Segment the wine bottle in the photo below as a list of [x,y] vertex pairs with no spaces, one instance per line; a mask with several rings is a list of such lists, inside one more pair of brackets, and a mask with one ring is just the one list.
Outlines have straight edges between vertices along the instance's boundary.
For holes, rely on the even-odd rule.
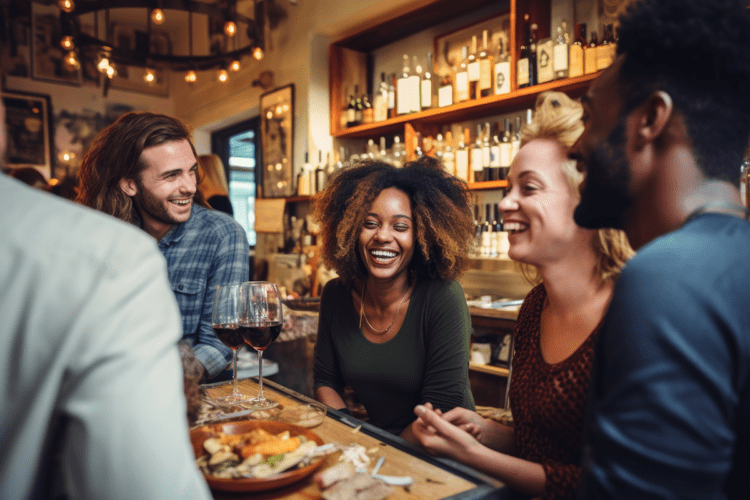
[[354,94],[350,94],[349,100],[347,108],[347,127],[351,127],[356,125],[356,101],[354,97]]
[[500,172],[499,179],[506,179],[511,164],[512,142],[511,123],[509,118],[505,118],[504,123],[504,132],[500,144]]
[[370,102],[368,94],[362,94],[362,123],[373,123],[374,119],[374,111],[372,106]]
[[477,51],[477,39],[476,35],[472,35],[471,50],[468,56],[468,60],[467,69],[469,89],[468,94],[468,99],[476,99],[479,95],[479,80],[481,75],[480,68],[480,64]]
[[422,76],[420,91],[421,99],[421,109],[428,109],[433,107],[433,67],[432,52],[427,52],[427,64]]
[[584,74],[584,48],[586,45],[586,23],[577,23],[574,28],[575,38],[569,49],[569,77],[572,78],[580,76]]
[[378,122],[386,120],[388,117],[388,86],[385,80],[385,72],[381,72],[381,81],[379,85],[378,90],[373,99],[373,121]]
[[585,74],[595,73],[597,70],[597,57],[598,37],[596,31],[592,31],[590,36],[590,40],[584,51],[584,64]]
[[454,102],[458,103],[463,102],[469,99],[469,85],[467,67],[469,62],[468,55],[468,46],[462,46],[462,57],[461,61],[457,67],[454,79],[455,83],[455,93]]
[[555,79],[563,79],[569,77],[569,35],[567,31],[567,23],[563,20],[557,30],[557,36],[553,53],[554,54],[553,59],[554,75]]
[[454,176],[456,175],[456,170],[455,153],[453,149],[453,140],[452,131],[446,132],[444,148],[442,159],[444,168],[447,173]]
[[485,123],[482,139],[482,164],[483,172],[482,181],[488,181],[492,180],[491,175],[491,142],[490,137],[491,133],[490,128],[489,122]]
[[315,192],[317,193],[322,192],[325,186],[327,180],[326,169],[326,165],[323,163],[322,150],[319,150],[319,162],[317,167],[315,170]]
[[492,76],[493,72],[489,50],[488,39],[489,34],[488,30],[483,30],[482,35],[482,47],[479,53],[479,67],[480,71],[479,86],[479,97],[486,97],[493,94]]
[[355,94],[356,98],[355,107],[355,125],[360,125],[363,121],[363,111],[364,107],[363,106],[362,99],[358,92],[358,85],[355,85]]
[[490,180],[500,180],[500,141],[499,132],[500,134],[499,123],[496,126],[495,134],[493,135],[492,144],[490,150]]
[[388,118],[393,118],[397,116],[396,101],[396,75],[394,72],[391,76],[391,81],[388,87]]
[[440,86],[438,92],[438,107],[442,107],[449,106],[453,104],[453,85],[450,73],[445,73],[441,78],[440,82]]
[[405,146],[400,140],[400,136],[394,136],[394,143],[392,148],[393,162],[394,166],[401,168],[406,161],[406,153]]
[[458,147],[455,153],[456,173],[456,177],[468,183],[470,179],[469,160],[468,141],[465,141],[466,131],[463,137],[460,138]]
[[476,139],[471,150],[471,155],[470,157],[472,173],[472,182],[480,182],[484,180],[483,175],[483,163],[482,146],[483,148],[482,139],[482,128],[481,124],[477,124],[477,132]]
[[421,111],[421,101],[420,90],[422,74],[422,68],[418,61],[417,56],[413,56],[412,72],[408,78],[409,92],[411,97],[410,106],[410,112],[414,113]]
[[515,132],[511,141],[511,165],[520,148],[521,123],[521,117],[516,115],[515,120],[515,126],[514,128]]
[[615,49],[614,42],[614,38],[611,33],[612,25],[605,25],[603,31],[603,35],[601,43],[596,47],[597,71],[602,70],[612,64],[614,57],[613,49]]
[[411,113],[411,105],[412,97],[410,91],[409,79],[411,75],[411,70],[408,54],[403,54],[403,66],[401,75],[397,82],[396,93],[397,91],[397,101],[396,106],[397,114],[400,115]]
[[[517,65],[516,78],[517,76],[517,88],[524,88],[531,85],[532,60],[531,59],[532,49],[530,44],[532,40],[531,35],[529,19],[530,19],[529,14],[524,14],[525,32],[525,37],[520,48],[520,56]],[[534,48],[534,54],[536,49]]]
[[494,91],[496,95],[504,94],[510,92],[510,61],[507,42],[507,37],[505,33],[501,33],[498,42],[497,50],[495,58],[494,73],[495,82]]
[[537,71],[535,83],[540,84],[554,80],[553,54],[555,43],[550,37],[545,39],[537,42],[536,47],[537,67],[536,65]]

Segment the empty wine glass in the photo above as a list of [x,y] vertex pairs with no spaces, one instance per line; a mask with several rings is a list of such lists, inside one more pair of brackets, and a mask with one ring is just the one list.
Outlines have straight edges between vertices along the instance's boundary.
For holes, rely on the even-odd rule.
[[215,335],[220,341],[232,349],[233,355],[233,369],[234,387],[232,395],[216,398],[216,401],[224,403],[240,403],[249,401],[250,397],[241,394],[238,389],[237,380],[237,350],[245,344],[239,330],[239,324],[243,305],[240,300],[240,293],[241,285],[218,286],[214,298],[212,314],[212,324]]
[[243,312],[239,321],[240,332],[246,343],[253,347],[258,352],[259,374],[259,395],[251,400],[250,404],[252,408],[269,408],[277,406],[277,402],[268,400],[264,397],[262,372],[263,360],[263,351],[277,338],[281,331],[283,323],[283,307],[277,286],[269,282],[246,282],[241,285],[240,294]]

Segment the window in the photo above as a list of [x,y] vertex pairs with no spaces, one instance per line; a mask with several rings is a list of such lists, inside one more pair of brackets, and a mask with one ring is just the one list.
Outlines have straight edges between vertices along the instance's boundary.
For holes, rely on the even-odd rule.
[[254,230],[256,186],[263,180],[259,178],[260,171],[255,171],[259,152],[259,118],[254,118],[217,131],[212,134],[212,151],[221,157],[226,169],[229,188],[229,196],[235,218],[247,231],[248,240],[251,247],[256,246],[256,234]]

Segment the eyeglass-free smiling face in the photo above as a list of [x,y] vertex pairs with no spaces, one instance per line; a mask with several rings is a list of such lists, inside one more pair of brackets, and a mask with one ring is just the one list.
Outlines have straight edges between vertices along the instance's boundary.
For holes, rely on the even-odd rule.
[[580,198],[563,171],[562,164],[568,160],[566,148],[554,139],[541,138],[532,140],[520,149],[510,169],[508,177],[509,191],[498,205],[504,216],[504,229],[509,232],[509,255],[512,259],[534,265],[541,268],[579,249],[582,242],[590,241],[591,232],[577,226],[572,217]]
[[415,235],[410,199],[406,193],[394,187],[383,190],[374,201],[367,214],[359,233],[358,245],[361,258],[370,277],[380,280],[389,280],[406,274],[414,253]]
[[159,240],[174,224],[184,223],[190,218],[194,196],[197,189],[197,174],[198,164],[189,142],[183,139],[178,141],[171,141],[144,149],[141,158],[147,167],[141,171],[139,179],[121,179],[120,185],[124,192],[133,199],[143,220],[144,229]]

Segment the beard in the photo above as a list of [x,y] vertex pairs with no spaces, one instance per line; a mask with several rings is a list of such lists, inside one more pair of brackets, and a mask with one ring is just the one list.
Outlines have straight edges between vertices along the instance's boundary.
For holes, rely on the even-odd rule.
[[189,220],[192,210],[185,216],[176,216],[171,213],[169,209],[170,202],[164,199],[160,199],[144,188],[140,182],[137,182],[138,189],[134,199],[135,205],[139,211],[142,219],[147,216],[161,223],[171,225],[183,223]]
[[586,170],[580,201],[574,212],[575,223],[584,228],[591,229],[611,228],[623,229],[623,222],[624,214],[631,204],[632,200],[627,192],[630,179],[629,166],[625,149],[625,122],[623,118],[605,140],[595,147],[589,158],[585,160]]

